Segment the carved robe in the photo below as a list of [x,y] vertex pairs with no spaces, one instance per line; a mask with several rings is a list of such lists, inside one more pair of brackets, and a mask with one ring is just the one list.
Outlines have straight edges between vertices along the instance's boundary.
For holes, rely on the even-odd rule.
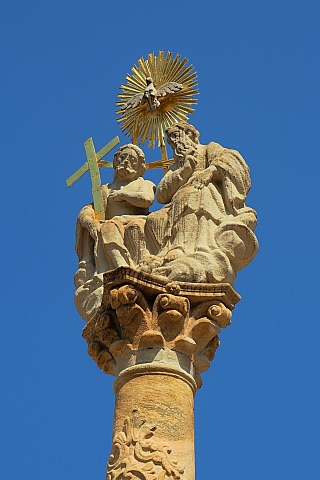
[[[197,149],[197,164],[194,172],[187,182],[178,188],[179,167],[175,166],[161,181],[157,190],[157,198],[161,201],[171,199],[166,211],[167,218],[165,223],[161,218],[163,232],[162,241],[160,240],[161,232],[157,233],[160,246],[157,256],[164,258],[156,273],[167,275],[170,280],[183,280],[191,275],[194,281],[206,281],[212,283],[224,281],[231,282],[235,279],[237,270],[244,267],[251,261],[257,250],[257,243],[251,228],[255,228],[256,214],[254,210],[245,206],[245,199],[250,186],[249,169],[238,151],[226,149],[212,141],[208,146],[199,145]],[[156,224],[157,212],[149,219]]]
[[[137,207],[115,202],[112,196],[113,191],[108,184],[101,187],[107,220],[103,221],[95,220],[93,205],[85,206],[79,213],[76,230],[76,250],[79,260],[79,266],[75,276],[75,284],[77,289],[75,295],[75,304],[81,316],[88,321],[94,315],[101,302],[103,291],[103,273],[121,266],[137,266],[145,249],[145,243],[144,228],[148,212],[148,207]],[[154,183],[139,178],[130,183],[142,198],[144,187],[153,192]],[[117,210],[121,209],[121,215],[112,216]],[[130,211],[136,213],[141,211],[141,215],[135,214],[130,214]]]

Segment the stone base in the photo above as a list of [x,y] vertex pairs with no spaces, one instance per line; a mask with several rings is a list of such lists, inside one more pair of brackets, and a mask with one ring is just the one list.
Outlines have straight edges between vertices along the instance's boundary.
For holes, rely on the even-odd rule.
[[187,297],[192,305],[201,302],[211,299],[215,300],[220,299],[231,311],[236,303],[240,301],[241,297],[233,288],[229,283],[217,283],[219,284],[205,283],[173,282],[170,283],[163,277],[150,274],[128,267],[121,267],[104,274],[104,293],[102,303],[102,309],[109,304],[109,294],[112,289],[125,284],[129,284],[136,287],[143,292],[145,296],[152,297],[162,293],[167,293]]
[[201,385],[200,373],[208,369],[219,343],[218,333],[231,323],[231,311],[240,297],[229,284],[199,284],[183,282],[167,283],[164,278],[141,272],[128,267],[122,267],[104,274],[104,291],[102,303],[98,313],[84,328],[83,335],[89,345],[88,352],[102,370],[116,376],[130,366],[155,362],[176,366],[194,378],[199,389]]
[[116,397],[112,444],[112,449],[107,468],[107,480],[130,478],[149,480],[163,479],[168,480],[194,480],[194,409],[193,396],[195,392],[195,383],[191,375],[183,374],[176,368],[164,368],[162,364],[153,363],[128,368],[118,376],[115,382],[115,391]]

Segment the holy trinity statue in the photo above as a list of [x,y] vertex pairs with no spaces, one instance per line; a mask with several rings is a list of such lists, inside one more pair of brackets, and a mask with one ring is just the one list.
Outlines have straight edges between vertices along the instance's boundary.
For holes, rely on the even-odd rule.
[[[257,219],[256,211],[246,205],[246,198],[251,185],[249,168],[238,151],[226,148],[214,142],[201,145],[199,131],[187,121],[195,100],[196,75],[186,59],[159,51],[158,57],[151,53],[146,60],[142,57],[132,69],[133,74],[126,76],[127,84],[122,84],[117,104],[118,121],[131,142],[118,148],[112,162],[100,160],[120,141],[117,136],[96,153],[91,137],[85,143],[87,161],[67,181],[68,187],[89,169],[92,183],[93,204],[83,207],[78,216],[76,231],[76,250],[79,260],[78,269],[75,275],[75,303],[79,313],[86,322],[82,335],[88,346],[88,354],[103,372],[115,376],[114,390],[116,398],[111,452],[107,467],[107,480],[130,478],[149,480],[194,480],[193,396],[202,383],[201,374],[208,369],[220,342],[218,334],[231,323],[232,310],[240,298],[233,286],[238,271],[248,265],[257,253],[258,244],[254,231]],[[162,159],[147,163],[142,148],[147,140],[152,148],[159,144]],[[165,172],[158,185],[144,178],[146,168],[164,168]],[[101,186],[100,167],[113,167],[113,181]],[[167,144],[173,149],[173,158],[167,157]],[[158,203],[151,208],[155,197]]]
[[105,216],[105,220],[96,220],[93,205],[85,206],[79,213],[76,230],[76,250],[79,260],[79,267],[75,277],[75,284],[77,289],[75,295],[75,302],[79,312],[85,320],[89,320],[95,313],[101,302],[103,287],[103,273],[116,268],[126,265],[133,267],[138,265],[145,247],[145,237],[144,232],[146,219],[149,212],[149,208],[154,200],[155,185],[150,181],[142,178],[146,168],[145,155],[137,145],[129,144],[120,147],[114,156],[113,164],[114,172],[114,179],[112,183],[104,185],[101,189]]
[[[118,122],[123,124],[121,128],[131,138],[131,143],[121,146],[113,158],[114,180],[100,187],[99,160],[119,142],[118,136],[96,154],[91,139],[85,142],[88,162],[67,181],[68,186],[85,171],[90,169],[94,203],[83,208],[78,215],[76,234],[76,249],[79,259],[78,271],[75,276],[75,302],[80,315],[87,321],[93,319],[101,304],[103,294],[108,288],[104,282],[104,274],[123,268],[128,268],[143,275],[153,275],[153,284],[178,282],[213,285],[224,283],[232,285],[237,275],[237,271],[249,264],[257,252],[258,242],[253,232],[256,225],[256,212],[245,204],[247,194],[250,188],[250,174],[249,169],[240,153],[213,142],[203,146],[199,141],[200,134],[195,127],[188,123],[186,113],[193,113],[192,104],[196,103],[196,74],[192,72],[193,66],[186,66],[187,60],[160,51],[158,57],[150,53],[147,60],[142,59],[132,69],[133,74],[126,77],[128,84],[121,84],[122,92],[118,96]],[[161,152],[162,160],[154,163],[167,169],[158,186],[143,178],[146,169],[151,167],[138,143],[142,145],[148,140],[149,146],[154,147],[157,139]],[[155,200],[164,206],[150,213],[149,209]],[[172,160],[167,158],[166,141],[173,150]]]
[[[77,225],[76,248],[79,259],[79,268],[75,276],[76,291],[75,302],[79,312],[86,321],[90,320],[100,306],[103,290],[103,273],[124,266],[152,274],[170,282],[233,283],[239,270],[248,265],[257,252],[258,244],[253,231],[256,225],[256,212],[244,204],[250,187],[249,169],[239,152],[225,148],[214,142],[204,145],[199,144],[199,132],[191,125],[185,122],[179,122],[166,129],[167,140],[174,153],[173,163],[156,188],[152,182],[142,178],[146,168],[144,152],[137,146],[130,144],[120,147],[114,156],[114,181],[101,188],[106,221],[95,220],[93,205],[85,206],[79,214]],[[165,206],[149,214],[154,198],[154,192],[159,203]]]

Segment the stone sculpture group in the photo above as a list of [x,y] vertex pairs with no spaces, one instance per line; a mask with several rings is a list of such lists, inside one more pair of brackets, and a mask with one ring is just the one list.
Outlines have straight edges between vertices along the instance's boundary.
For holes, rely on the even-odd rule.
[[[238,271],[248,265],[257,253],[258,243],[253,231],[256,225],[256,212],[244,204],[250,187],[249,169],[239,152],[225,148],[214,142],[204,145],[199,144],[199,133],[191,124],[179,122],[166,129],[167,140],[174,153],[174,162],[157,187],[150,181],[142,178],[146,168],[145,155],[138,146],[130,144],[120,147],[114,156],[114,181],[102,187],[106,221],[95,220],[95,213],[92,205],[85,206],[77,218],[76,249],[79,259],[79,267],[75,277],[75,304],[81,316],[88,322],[95,316],[101,304],[103,292],[103,273],[126,266],[138,271],[149,273],[169,282],[190,282],[211,284],[226,283],[233,284]],[[155,199],[165,207],[149,214],[149,208]]]
[[[106,220],[96,220],[93,205],[84,206],[77,219],[76,249],[80,261],[75,277],[75,305],[86,323],[82,334],[88,345],[88,353],[102,371],[115,376],[114,389],[116,400],[111,451],[107,467],[107,480],[135,479],[148,480],[194,480],[193,396],[201,384],[200,374],[208,369],[219,343],[218,333],[231,323],[231,312],[240,297],[232,288],[237,272],[248,264],[257,253],[258,243],[253,231],[256,225],[256,212],[244,204],[250,185],[249,169],[239,152],[225,148],[214,142],[204,145],[199,144],[199,133],[191,124],[179,122],[166,129],[167,140],[173,151],[173,163],[157,187],[150,181],[143,178],[146,168],[144,152],[134,144],[121,146],[114,156],[114,181],[101,187]],[[155,199],[164,207],[150,214],[149,209]]]

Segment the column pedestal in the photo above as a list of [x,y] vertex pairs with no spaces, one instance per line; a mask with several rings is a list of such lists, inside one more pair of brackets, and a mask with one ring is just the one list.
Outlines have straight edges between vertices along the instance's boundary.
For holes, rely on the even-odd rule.
[[207,370],[219,344],[218,334],[220,330],[230,324],[232,307],[240,298],[229,284],[195,284],[181,283],[167,284],[161,278],[138,272],[126,266],[104,275],[104,295],[102,305],[97,316],[86,325],[83,335],[88,343],[88,353],[104,372],[115,375],[114,390],[116,396],[111,454],[107,466],[107,480],[194,480],[194,394],[201,385],[201,372]]
[[[161,363],[155,362],[130,367],[122,372],[117,378],[114,385],[116,398],[114,418],[112,453],[109,460],[107,470],[107,480],[114,480],[121,477],[120,472],[126,478],[125,474],[130,478],[161,479],[182,479],[194,480],[194,413],[193,400],[197,385],[191,375],[179,368]],[[135,434],[129,434],[130,428]]]

